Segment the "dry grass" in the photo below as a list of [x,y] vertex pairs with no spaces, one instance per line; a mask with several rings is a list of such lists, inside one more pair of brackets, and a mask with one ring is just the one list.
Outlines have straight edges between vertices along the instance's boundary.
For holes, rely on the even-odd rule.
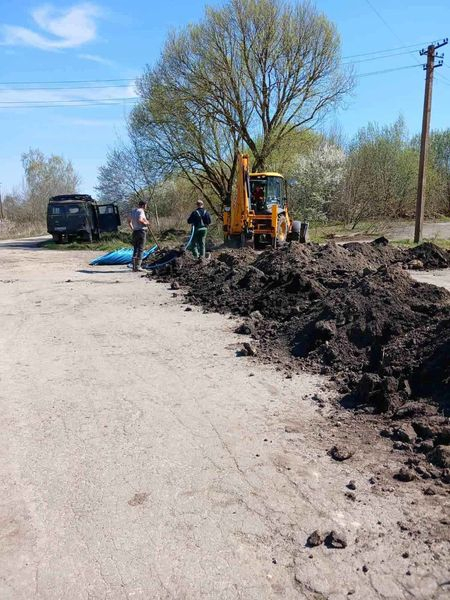
[[32,237],[46,234],[46,225],[41,223],[34,224],[30,223],[18,223],[6,220],[0,221],[0,239],[11,239]]

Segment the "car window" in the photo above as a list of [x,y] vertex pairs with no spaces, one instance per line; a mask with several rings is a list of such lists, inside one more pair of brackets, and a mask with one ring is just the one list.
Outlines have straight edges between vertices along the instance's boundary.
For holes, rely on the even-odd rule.
[[109,206],[99,206],[99,213],[102,214],[114,214],[114,208],[115,207],[107,205]]

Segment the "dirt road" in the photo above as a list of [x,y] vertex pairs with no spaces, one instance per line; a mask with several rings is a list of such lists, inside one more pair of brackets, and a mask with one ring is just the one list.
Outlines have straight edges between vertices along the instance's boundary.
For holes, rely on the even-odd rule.
[[[334,407],[324,379],[304,373],[287,380],[282,372],[236,355],[243,339],[233,333],[234,322],[223,316],[190,311],[162,285],[148,281],[122,267],[88,268],[89,253],[54,252],[0,243],[0,390],[2,435],[0,439],[0,596],[1,600],[176,599],[330,599],[444,599],[450,590],[448,524],[444,519],[448,495],[423,496],[423,486],[393,481],[392,474],[398,463],[389,443],[369,428],[354,426],[352,415]],[[343,549],[305,547],[307,537],[314,529],[344,532],[348,546]],[[334,444],[353,444],[358,450],[350,461],[333,462],[326,451]],[[356,491],[349,492],[348,481],[355,480]]]
[[[386,235],[390,240],[413,239],[414,235],[414,223],[408,223],[394,222],[392,226],[385,231]],[[440,239],[450,239],[450,225],[449,221],[444,223],[424,223],[423,230],[423,239],[429,239],[437,238]]]

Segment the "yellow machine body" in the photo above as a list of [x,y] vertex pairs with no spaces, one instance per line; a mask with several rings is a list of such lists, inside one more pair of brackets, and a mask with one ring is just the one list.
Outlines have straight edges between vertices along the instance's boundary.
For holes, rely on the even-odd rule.
[[249,244],[256,248],[271,245],[275,247],[278,242],[284,242],[287,238],[292,227],[292,222],[289,215],[287,203],[287,189],[285,179],[281,174],[273,172],[250,173],[248,155],[239,153],[238,161],[236,194],[232,197],[230,206],[225,208],[223,216],[223,226],[225,243],[241,246]]

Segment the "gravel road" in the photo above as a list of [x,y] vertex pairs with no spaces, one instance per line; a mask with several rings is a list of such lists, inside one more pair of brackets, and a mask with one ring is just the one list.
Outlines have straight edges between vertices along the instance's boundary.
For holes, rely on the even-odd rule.
[[[122,267],[87,267],[91,253],[50,251],[4,242],[0,244],[0,424],[0,599],[7,600],[279,599],[444,599],[450,590],[448,526],[444,518],[449,495],[423,496],[423,484],[397,482],[391,478],[398,462],[388,441],[378,436],[375,427],[357,427],[351,414],[337,408],[324,378],[300,372],[290,380],[274,366],[261,366],[251,358],[237,356],[243,338],[233,333],[235,322],[224,316],[191,311],[163,285],[148,281]],[[347,548],[305,547],[307,536],[315,530],[344,532]],[[351,444],[358,450],[350,460],[337,463],[326,452],[333,444]],[[355,480],[356,490],[349,495],[348,480]]]

